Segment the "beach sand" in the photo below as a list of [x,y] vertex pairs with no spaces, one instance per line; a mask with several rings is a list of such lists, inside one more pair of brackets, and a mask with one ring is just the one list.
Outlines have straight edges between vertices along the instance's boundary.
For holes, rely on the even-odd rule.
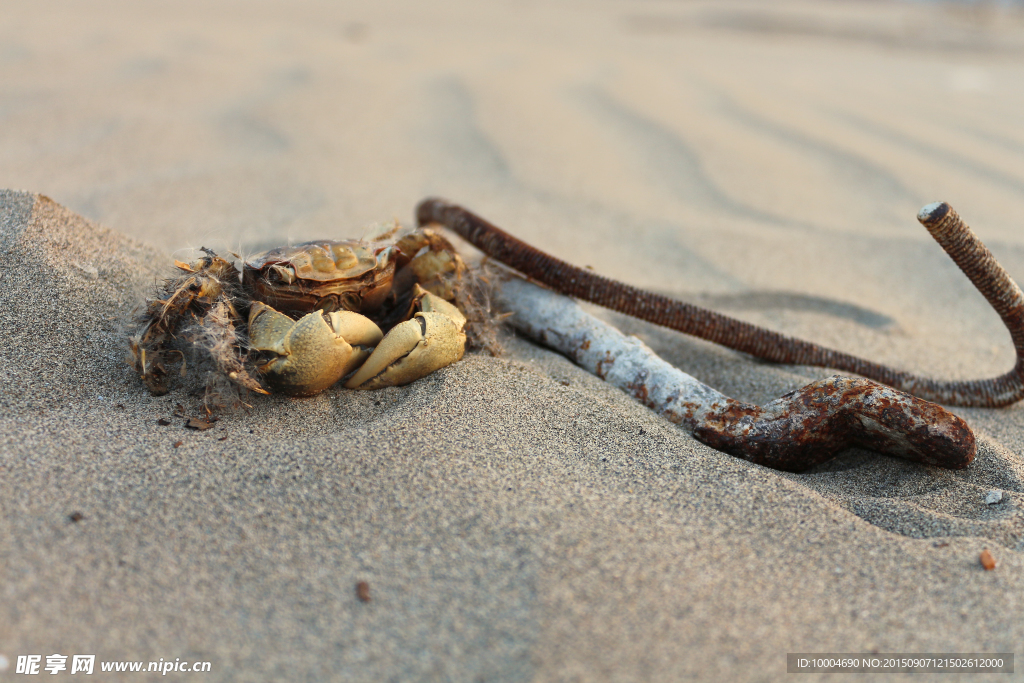
[[[462,203],[534,245],[598,272],[892,365],[948,379],[992,376],[1013,366],[1013,347],[995,314],[914,218],[922,204],[949,200],[1019,282],[1024,280],[1024,61],[1024,14],[1010,8],[877,3],[451,2],[431,10],[420,3],[74,3],[42,1],[6,8],[0,20],[0,187],[25,188],[0,192],[0,656],[0,680],[13,678],[17,655],[95,654],[98,661],[209,661],[204,680],[709,680],[772,681],[786,678],[786,653],[1024,652],[1024,408],[958,409],[979,437],[978,459],[964,471],[939,470],[855,449],[806,474],[777,473],[712,450],[558,355],[506,333],[502,357],[479,353],[406,387],[359,393],[336,388],[308,400],[257,396],[203,433],[183,428],[202,400],[184,388],[153,398],[127,365],[126,319],[148,290],[198,246],[245,253],[311,238],[356,236],[373,221],[411,220],[415,202],[434,193]],[[594,308],[680,368],[735,398],[762,403],[832,372],[826,369],[776,366]],[[978,562],[985,547],[998,559],[992,572]]]

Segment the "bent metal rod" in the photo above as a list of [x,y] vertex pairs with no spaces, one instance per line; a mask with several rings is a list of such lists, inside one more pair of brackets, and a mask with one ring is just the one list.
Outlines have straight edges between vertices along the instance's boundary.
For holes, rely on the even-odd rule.
[[[674,421],[690,428],[696,437],[718,449],[774,468],[799,470],[828,459],[846,445],[857,445],[953,469],[967,466],[975,455],[975,439],[966,423],[928,400],[963,406],[1003,406],[1024,398],[1024,294],[948,204],[930,204],[922,209],[918,218],[994,307],[1010,331],[1019,358],[1013,370],[998,378],[970,381],[939,381],[900,371],[596,275],[535,249],[458,205],[438,199],[426,199],[416,208],[419,224],[438,223],[453,230],[493,258],[562,293],[775,362],[830,367],[854,372],[901,390],[894,391],[869,380],[835,377],[814,383],[760,408],[729,399],[689,377],[673,398],[686,402],[709,391],[717,395],[709,404],[702,399],[677,411],[668,396],[652,400],[652,390],[662,385],[638,381],[638,376],[626,378],[618,385]],[[607,359],[588,362],[577,346],[563,340],[573,336],[559,331],[566,323],[568,311],[547,323],[533,324],[514,297],[504,297],[516,312],[514,323],[532,336],[566,354],[600,376],[609,376]]]

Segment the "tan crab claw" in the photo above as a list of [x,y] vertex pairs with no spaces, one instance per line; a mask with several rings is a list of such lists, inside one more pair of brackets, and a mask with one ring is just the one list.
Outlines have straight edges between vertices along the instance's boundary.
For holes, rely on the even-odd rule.
[[464,355],[466,339],[463,329],[467,319],[456,307],[447,301],[424,290],[416,284],[415,295],[419,302],[420,311],[411,319],[397,325],[387,334],[364,364],[344,385],[351,389],[371,389],[407,384],[461,359]]
[[311,396],[331,386],[365,361],[383,336],[377,325],[362,315],[348,311],[326,313],[314,311],[296,321],[263,303],[253,302],[249,318],[250,345],[270,358],[257,367],[273,390],[295,396]]

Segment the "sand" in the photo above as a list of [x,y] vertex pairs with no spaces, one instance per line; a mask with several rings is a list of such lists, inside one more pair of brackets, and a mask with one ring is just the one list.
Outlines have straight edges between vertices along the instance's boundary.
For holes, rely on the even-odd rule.
[[[1024,134],[1024,15],[1011,8],[884,3],[454,2],[430,9],[421,3],[67,3],[45,0],[6,8],[0,20],[0,187],[27,188],[0,192],[0,654],[12,679],[17,655],[95,654],[98,661],[210,661],[204,680],[782,680],[788,652],[1024,652],[1024,408],[958,410],[979,436],[979,457],[969,469],[950,473],[854,449],[806,474],[778,473],[716,452],[558,355],[508,335],[502,357],[478,354],[407,387],[371,392],[332,390],[311,399],[257,398],[204,433],[186,430],[176,408],[198,415],[201,400],[184,389],[152,398],[126,364],[125,316],[172,263],[199,246],[246,252],[304,239],[358,235],[372,221],[411,219],[416,200],[433,193],[459,201],[541,248],[602,273],[887,363],[941,377],[987,377],[1013,365],[1013,352],[999,320],[913,218],[920,205],[950,200],[1019,281],[1024,281]],[[610,313],[599,312],[687,372],[738,399],[763,403],[830,371],[774,366]],[[999,565],[985,572],[977,558],[987,547]],[[360,581],[370,584],[370,603],[355,595]]]

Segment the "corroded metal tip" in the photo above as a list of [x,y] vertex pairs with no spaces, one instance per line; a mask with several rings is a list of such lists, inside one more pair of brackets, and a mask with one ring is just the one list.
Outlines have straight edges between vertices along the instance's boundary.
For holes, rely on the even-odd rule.
[[933,202],[922,207],[919,212],[917,218],[921,223],[926,225],[940,221],[946,216],[951,209],[950,205],[944,202]]

